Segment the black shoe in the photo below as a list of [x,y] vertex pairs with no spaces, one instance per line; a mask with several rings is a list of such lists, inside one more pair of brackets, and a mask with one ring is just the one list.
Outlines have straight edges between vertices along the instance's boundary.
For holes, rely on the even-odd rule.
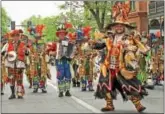
[[23,99],[23,96],[18,96],[18,99]]
[[38,89],[34,89],[33,92],[33,93],[37,93],[38,91]]
[[60,92],[59,95],[59,97],[63,97],[63,92]]
[[47,93],[47,90],[46,89],[42,89],[42,93]]
[[69,91],[66,91],[65,96],[66,96],[70,97],[71,95]]
[[11,99],[15,99],[17,97],[13,94],[8,98]]
[[2,93],[1,91],[1,95],[4,95],[3,91]]

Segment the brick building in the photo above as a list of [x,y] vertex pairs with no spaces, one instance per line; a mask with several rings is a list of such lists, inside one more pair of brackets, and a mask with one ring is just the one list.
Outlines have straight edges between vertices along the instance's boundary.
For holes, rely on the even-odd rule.
[[132,25],[137,27],[137,30],[141,33],[143,31],[148,31],[148,19],[147,15],[148,9],[148,2],[146,1],[130,1],[131,3],[130,2],[131,11],[128,18],[129,19],[129,23],[132,24]]

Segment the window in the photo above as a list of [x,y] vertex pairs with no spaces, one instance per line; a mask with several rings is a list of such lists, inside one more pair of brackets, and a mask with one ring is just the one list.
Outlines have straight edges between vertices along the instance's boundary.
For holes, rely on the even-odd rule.
[[130,5],[131,11],[135,11],[135,1],[130,1]]

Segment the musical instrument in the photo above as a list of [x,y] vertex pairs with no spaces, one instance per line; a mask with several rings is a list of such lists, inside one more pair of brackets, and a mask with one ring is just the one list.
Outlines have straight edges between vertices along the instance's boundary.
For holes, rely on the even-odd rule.
[[17,56],[17,55],[15,51],[11,51],[9,52],[8,53],[7,60],[10,62],[14,62],[16,60]]

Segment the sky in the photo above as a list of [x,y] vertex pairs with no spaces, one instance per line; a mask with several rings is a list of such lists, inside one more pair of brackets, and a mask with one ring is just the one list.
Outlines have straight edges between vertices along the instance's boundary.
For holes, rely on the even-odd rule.
[[42,17],[51,16],[57,15],[62,12],[58,7],[59,5],[64,4],[64,1],[2,1],[2,7],[6,10],[9,17],[10,17],[14,22],[15,20],[17,25],[21,24],[22,21],[32,16],[33,15],[41,15]]

